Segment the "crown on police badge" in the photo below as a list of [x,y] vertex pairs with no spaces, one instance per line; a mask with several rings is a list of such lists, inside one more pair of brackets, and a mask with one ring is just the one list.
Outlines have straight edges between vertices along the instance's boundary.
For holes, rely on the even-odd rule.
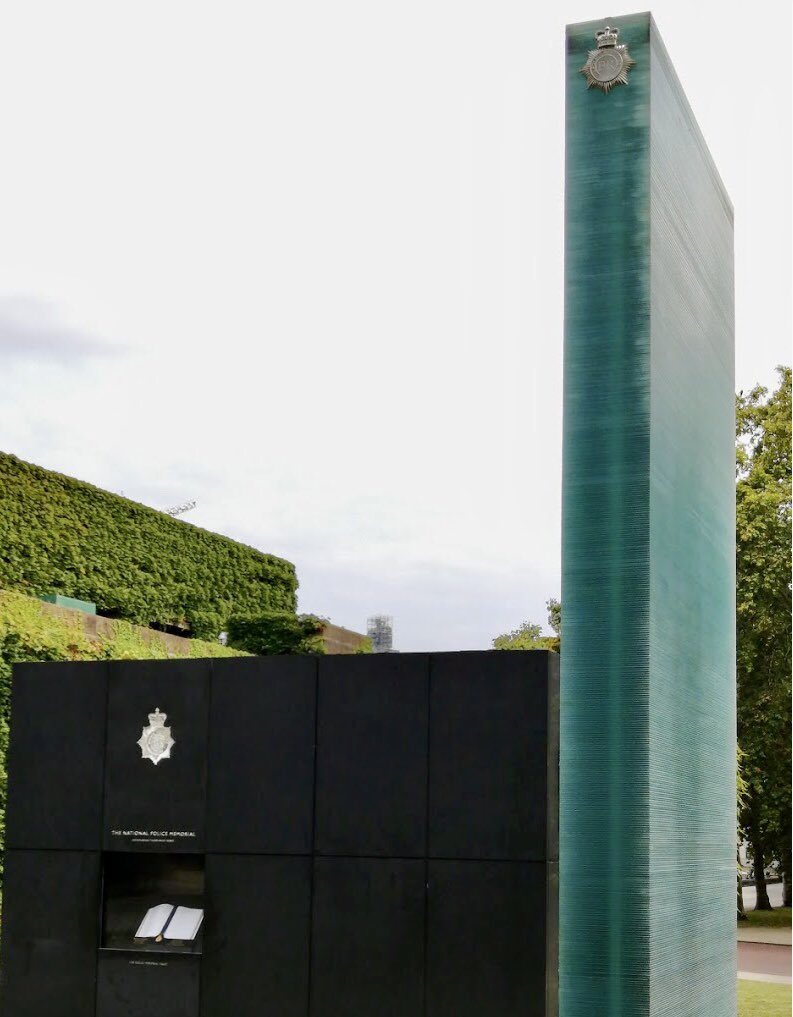
[[137,743],[141,749],[143,759],[150,759],[155,766],[163,759],[170,758],[170,752],[175,743],[171,733],[171,728],[164,725],[168,714],[162,713],[157,706],[154,712],[148,714],[149,726],[143,728],[141,737]]
[[619,29],[606,26],[605,28],[596,32],[596,36],[597,46],[600,48],[612,46],[616,46],[619,35]]
[[597,49],[589,51],[586,63],[579,71],[586,76],[588,88],[596,87],[607,93],[616,85],[628,83],[628,72],[635,62],[630,56],[626,45],[618,43],[619,29],[608,25],[596,32]]

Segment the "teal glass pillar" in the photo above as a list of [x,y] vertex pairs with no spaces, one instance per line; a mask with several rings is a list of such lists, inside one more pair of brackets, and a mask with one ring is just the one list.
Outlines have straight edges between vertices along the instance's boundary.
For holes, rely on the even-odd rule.
[[[560,1017],[735,1017],[734,322],[732,208],[649,13],[567,27],[565,331],[560,823]],[[607,93],[590,87],[580,71],[605,24],[616,26],[634,61],[627,80]],[[713,95],[717,95],[721,54],[709,52],[705,38],[701,60],[713,62]]]

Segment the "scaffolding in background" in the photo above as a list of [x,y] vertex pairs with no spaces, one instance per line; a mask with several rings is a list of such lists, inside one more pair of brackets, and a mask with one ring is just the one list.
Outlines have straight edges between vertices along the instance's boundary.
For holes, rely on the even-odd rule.
[[374,653],[393,653],[393,616],[377,615],[367,618],[367,635],[371,640]]

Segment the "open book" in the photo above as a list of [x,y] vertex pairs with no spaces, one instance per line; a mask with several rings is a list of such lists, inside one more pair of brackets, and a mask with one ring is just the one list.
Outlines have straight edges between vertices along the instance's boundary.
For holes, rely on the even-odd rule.
[[179,940],[188,942],[194,940],[202,923],[204,913],[202,909],[166,904],[160,904],[148,910],[135,935],[135,939],[153,939],[158,942],[164,940]]

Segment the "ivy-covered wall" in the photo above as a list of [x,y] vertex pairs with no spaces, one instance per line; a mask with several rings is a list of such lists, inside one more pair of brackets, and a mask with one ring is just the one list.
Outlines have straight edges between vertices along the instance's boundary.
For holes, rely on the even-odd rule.
[[[72,660],[131,659],[159,659],[180,654],[154,633],[141,634],[132,624],[117,620],[108,624],[109,633],[93,636],[87,634],[78,611],[54,613],[36,599],[15,593],[0,591],[0,853],[3,849],[7,777],[6,760],[9,732],[9,711],[13,664],[25,662]],[[214,657],[245,656],[243,652],[219,644],[196,639],[180,641],[187,657]]]
[[183,628],[192,636],[213,639],[224,629],[231,614],[255,614],[267,611],[295,613],[297,580],[293,564],[88,484],[0,453],[0,587],[32,595],[57,593],[96,603],[98,612],[147,626]]

